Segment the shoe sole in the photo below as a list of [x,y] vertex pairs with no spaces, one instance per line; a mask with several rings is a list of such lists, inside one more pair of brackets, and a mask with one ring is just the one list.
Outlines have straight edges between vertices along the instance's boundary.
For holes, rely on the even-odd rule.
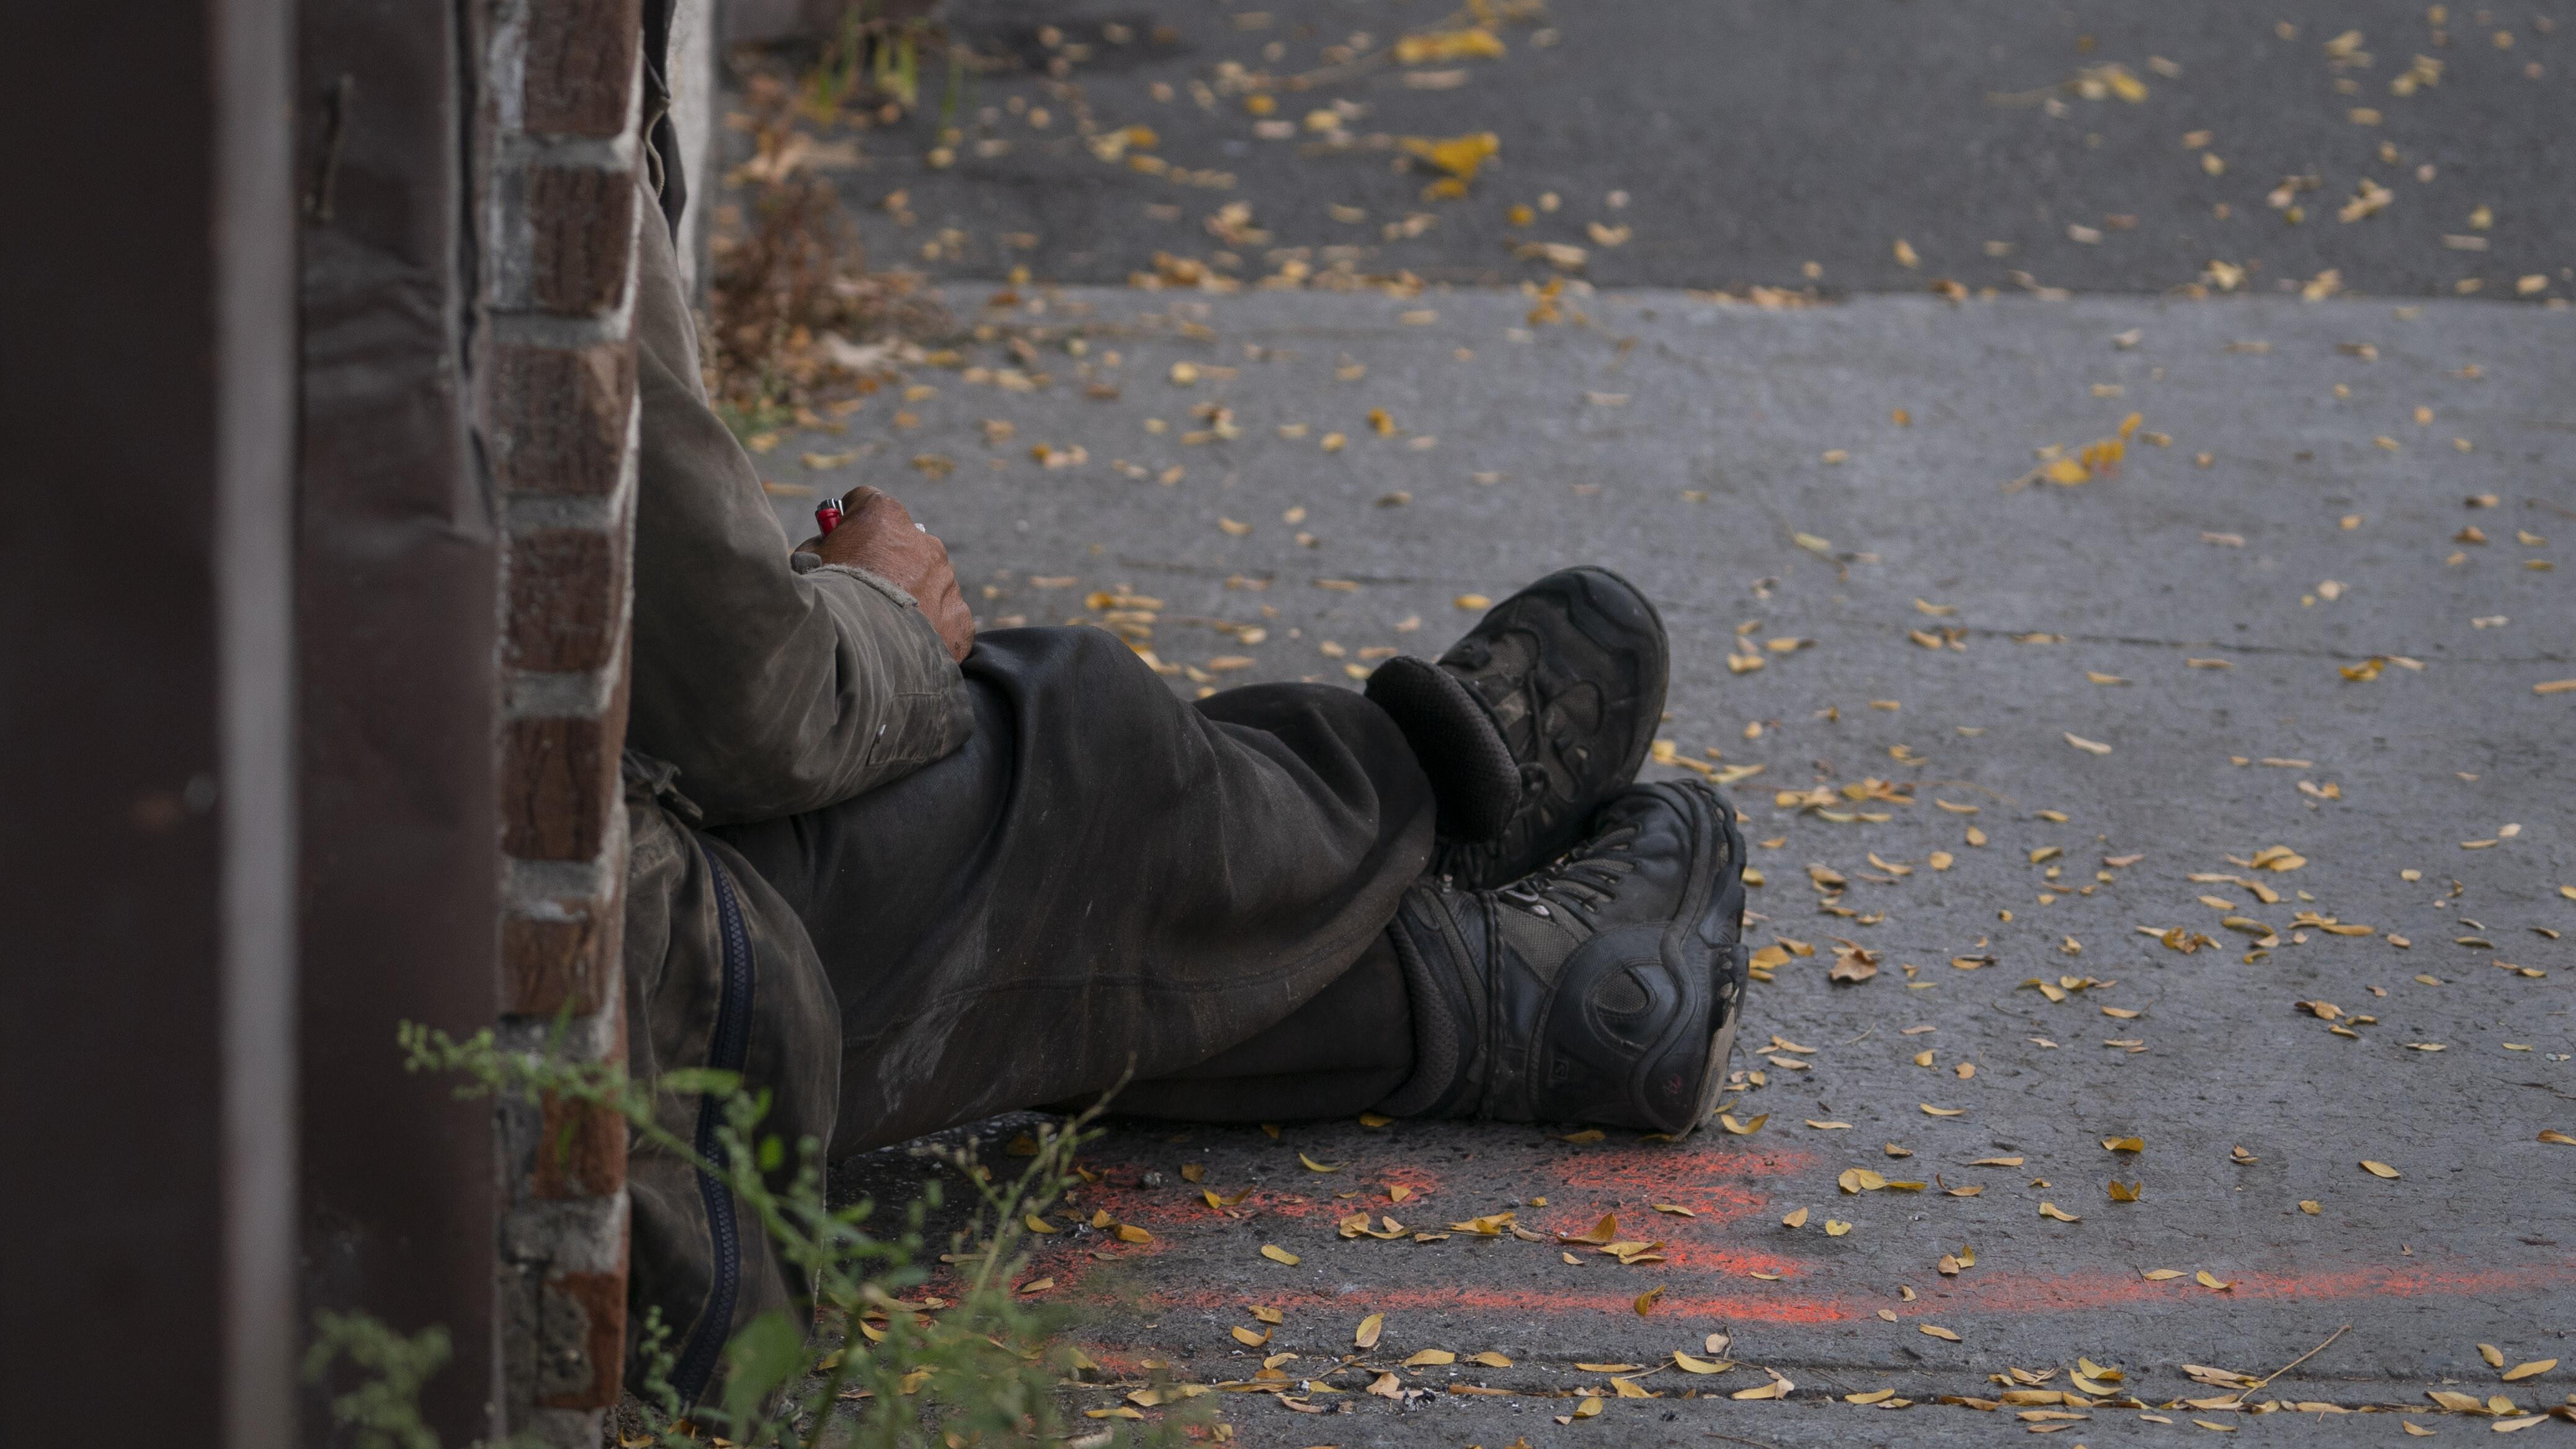
[[[1633,732],[1598,799],[1605,801],[1633,782],[1649,754],[1660,723],[1669,684],[1669,635],[1657,609],[1645,592],[1613,570],[1595,565],[1581,565],[1558,571],[1531,584],[1522,597],[1554,595],[1567,599],[1575,626],[1607,648],[1635,647],[1641,639],[1642,671],[1650,686],[1636,714]],[[1589,827],[1590,811],[1575,811],[1550,840],[1533,842],[1533,854],[1542,864],[1572,845]]]
[[1743,968],[1742,920],[1745,892],[1741,877],[1744,861],[1742,836],[1734,821],[1734,810],[1719,791],[1697,782],[1681,782],[1696,793],[1703,793],[1717,815],[1721,838],[1729,854],[1732,874],[1720,881],[1708,911],[1724,911],[1730,898],[1733,902],[1735,944],[1725,950],[1723,970],[1738,979],[1733,1008],[1710,1034],[1707,1059],[1689,1122],[1670,1135],[1676,1140],[1684,1139],[1710,1118],[1729,1074],[1739,1029],[1749,997],[1749,984]]
[[1658,610],[1646,593],[1612,569],[1587,564],[1561,571],[1557,577],[1581,581],[1583,601],[1595,615],[1623,634],[1643,635],[1652,645],[1646,668],[1652,680],[1651,696],[1638,713],[1636,730],[1617,775],[1622,785],[1632,780],[1646,759],[1660,723],[1669,684],[1669,634]]
[[1689,1124],[1672,1135],[1676,1141],[1687,1137],[1712,1116],[1730,1070],[1741,1014],[1740,1008],[1728,1017],[1711,1036],[1709,1061]]
[[[1520,805],[1519,766],[1501,746],[1490,710],[1447,669],[1402,656],[1372,673],[1367,693],[1397,717],[1431,777],[1442,811],[1441,834],[1451,841],[1480,846],[1500,839]],[[1546,575],[1483,615],[1469,633],[1487,628],[1502,613],[1540,599],[1560,606],[1576,629],[1607,650],[1635,649],[1646,688],[1615,766],[1586,805],[1594,808],[1634,782],[1653,745],[1669,686],[1669,638],[1659,612],[1646,594],[1614,570],[1583,564]],[[1532,840],[1520,857],[1481,867],[1471,886],[1496,886],[1537,868],[1576,843],[1588,828],[1593,808],[1576,808],[1547,836]],[[1452,744],[1473,735],[1478,748],[1461,752]]]

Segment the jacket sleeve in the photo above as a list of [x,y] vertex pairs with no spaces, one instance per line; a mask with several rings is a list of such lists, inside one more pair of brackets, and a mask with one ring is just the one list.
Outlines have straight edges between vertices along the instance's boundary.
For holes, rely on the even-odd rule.
[[955,750],[971,730],[972,714],[962,677],[933,626],[903,590],[864,570],[791,559],[787,540],[747,456],[705,398],[694,331],[659,210],[647,207],[641,229],[634,318],[640,420],[635,509],[633,650],[628,744],[679,768],[678,787],[715,823],[774,818],[838,803]]

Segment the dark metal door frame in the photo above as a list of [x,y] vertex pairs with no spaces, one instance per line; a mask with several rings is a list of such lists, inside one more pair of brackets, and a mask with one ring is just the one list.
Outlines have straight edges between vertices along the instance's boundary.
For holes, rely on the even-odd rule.
[[291,1442],[295,1215],[293,643],[290,592],[294,245],[287,131],[290,10],[284,0],[200,0],[151,8],[43,4],[14,11],[0,106],[13,215],[0,271],[0,435],[8,439],[0,530],[0,751],[8,780],[0,917],[10,923],[0,1016],[0,1092],[11,1126],[13,1190],[1,1195],[0,1443],[44,1443],[90,1414],[246,1449]]

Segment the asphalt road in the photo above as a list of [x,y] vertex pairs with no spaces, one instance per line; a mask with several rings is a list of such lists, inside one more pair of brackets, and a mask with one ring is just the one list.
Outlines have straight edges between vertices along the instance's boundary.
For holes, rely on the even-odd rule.
[[[2452,295],[2464,279],[2497,296],[2534,274],[2568,297],[2576,222],[2568,33],[2555,9],[2450,7],[2443,26],[2407,0],[2253,7],[2227,0],[2155,4],[1868,0],[1825,7],[1682,0],[1566,7],[1536,23],[1500,26],[1504,57],[1400,66],[1384,53],[1400,34],[1440,28],[1439,6],[1366,0],[1157,5],[958,0],[954,22],[977,50],[1031,67],[1088,45],[1062,80],[1032,69],[979,79],[959,97],[954,165],[928,168],[941,91],[917,124],[872,137],[851,193],[872,203],[901,190],[918,225],[869,228],[885,257],[910,263],[941,228],[963,235],[929,265],[949,275],[990,278],[1021,262],[1052,281],[1121,283],[1164,253],[1205,258],[1231,250],[1247,276],[1275,271],[1272,249],[1354,248],[1359,271],[1488,284],[1551,271],[1514,250],[1541,241],[1584,248],[1584,275],[1603,285],[1919,290],[1944,277],[1968,286],[2155,293],[2195,282],[2214,259],[2245,267],[2263,291],[2337,269],[2346,287],[2381,295]],[[1394,143],[1484,132],[1500,145],[1461,201],[1423,201],[1432,171]],[[1142,123],[1171,171],[1148,174],[1092,155],[1082,124],[1099,134]],[[1242,201],[1269,241],[1228,245],[1208,233],[1207,218]],[[2391,196],[2365,219],[2336,219],[2367,181]],[[2439,65],[2439,81],[2390,94],[2421,57]],[[1553,194],[1559,207],[1515,227],[1510,210]],[[2303,222],[2267,200],[2293,177]],[[1357,34],[1371,43],[1339,66],[1325,55]],[[1340,107],[1339,140],[1304,120]],[[1420,236],[1387,238],[1412,217],[1437,218]],[[1615,247],[1592,238],[1594,223],[1631,233]],[[2133,102],[2104,73],[2116,65],[2138,88]],[[1257,88],[1273,110],[1246,109]]]
[[[1249,1381],[1267,1354],[1320,1392],[1222,1397],[1241,1444],[1960,1444],[2043,1430],[2100,1446],[2223,1431],[2260,1443],[2406,1442],[2396,1415],[2233,1411],[2186,1363],[2264,1377],[2333,1340],[2250,1401],[2380,1407],[2452,1439],[2491,1425],[2439,1411],[2428,1390],[2556,1405],[2576,1387],[2565,1367],[2508,1384],[2481,1358],[2576,1361],[2576,1149],[2540,1137],[2576,1131],[2576,772],[2567,755],[2576,668],[2566,557],[2576,520],[2576,364],[2570,357],[2563,76],[2532,14],[2455,12],[2439,48],[2419,8],[1639,4],[1501,28],[1508,52],[1449,90],[1411,89],[1387,66],[1294,100],[1364,103],[1352,132],[1502,137],[1465,200],[1425,204],[1385,153],[1311,155],[1254,137],[1238,97],[1189,102],[1220,61],[1302,70],[1328,39],[1437,27],[1429,5],[1275,4],[1262,31],[1225,7],[1044,10],[1070,36],[1100,18],[1179,38],[1071,76],[1104,129],[1149,116],[1171,164],[1235,172],[1233,189],[1174,185],[1044,140],[1007,103],[1068,105],[1041,77],[980,83],[1013,149],[924,168],[919,138],[873,133],[843,188],[881,260],[937,240],[954,310],[986,337],[871,399],[839,433],[787,432],[760,459],[794,528],[819,488],[885,485],[949,542],[984,623],[1122,625],[1185,694],[1259,678],[1354,684],[1385,651],[1436,653],[1489,597],[1564,562],[1609,563],[1655,595],[1675,633],[1671,753],[1728,774],[1760,872],[1754,940],[1804,943],[1757,989],[1730,1115],[1761,1127],[1668,1144],[1556,1125],[1120,1125],[1036,1275],[1090,1305],[1105,1408],[1161,1361],[1197,1382]],[[1349,271],[1427,285],[1215,291],[1117,286],[1162,250],[1272,275],[1339,226],[1361,239]],[[1515,237],[1584,244],[1588,281],[1548,302],[1476,282],[1571,275],[1510,254]],[[2062,1390],[2083,1355],[2150,1406],[1937,1403]],[[1665,1260],[1629,1265],[1564,1242],[1608,1213]],[[2139,103],[2044,89],[2117,59],[2148,89]],[[2135,415],[2119,462],[2068,486],[2043,476]],[[1684,289],[1808,283],[1821,305],[1762,309]],[[1343,1239],[1335,1222],[1363,1207],[1445,1240]],[[2352,28],[2374,58],[2348,97],[2321,46]],[[2233,295],[2184,293],[2212,258],[2262,264]],[[2320,174],[2296,227],[2264,203],[2283,174]],[[1232,200],[1274,239],[1227,244],[1202,222]],[[890,1190],[914,1169],[887,1156],[852,1164],[845,1188]],[[2348,225],[2332,211],[2366,174],[2397,194]],[[1564,204],[1543,226],[1509,228],[1504,208],[1554,189]],[[2387,94],[2418,50],[2445,60],[2439,86]],[[1507,1209],[1546,1242],[1449,1229]],[[1096,1209],[1153,1234],[1135,1246],[1074,1226]],[[1838,941],[1874,957],[1871,980],[1829,982]],[[1230,1337],[1258,1304],[1283,1318],[1258,1352]],[[2307,302],[2273,288],[2333,268],[2341,291]],[[1427,1394],[1403,1403],[1361,1392],[1384,1369]],[[2179,139],[2199,127],[2228,166],[2212,177]],[[1783,1401],[1734,1400],[1775,1371],[1796,1384]],[[1726,1374],[1681,1372],[1722,1331]],[[1439,223],[1391,243],[1376,228],[1420,211]],[[1926,1190],[1840,1188],[1855,1167]],[[1005,38],[1007,14],[973,6],[969,30]]]

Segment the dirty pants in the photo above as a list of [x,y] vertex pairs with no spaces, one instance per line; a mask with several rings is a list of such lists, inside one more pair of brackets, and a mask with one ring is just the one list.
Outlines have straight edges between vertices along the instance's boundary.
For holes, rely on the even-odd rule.
[[1356,692],[1321,685],[1255,684],[1185,704],[1120,641],[1093,628],[1031,628],[985,633],[964,665],[976,721],[962,749],[854,800],[790,818],[716,829],[800,920],[838,1003],[841,1052],[835,1157],[1013,1109],[1072,1100],[1129,1079],[1115,1101],[1121,1111],[1207,1120],[1356,1113],[1384,1099],[1408,1074],[1414,1047],[1402,980],[1383,929],[1430,854],[1434,815],[1428,783],[1391,719]]

